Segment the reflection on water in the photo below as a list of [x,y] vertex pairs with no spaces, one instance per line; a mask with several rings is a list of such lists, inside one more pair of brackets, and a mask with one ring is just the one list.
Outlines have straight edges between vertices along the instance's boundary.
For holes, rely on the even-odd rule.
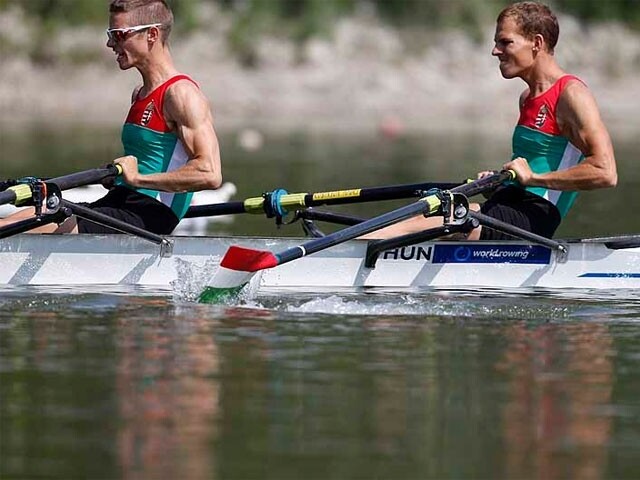
[[[392,313],[392,296],[383,292],[357,293],[326,297],[325,309],[319,307],[322,298],[291,298],[289,303],[268,295],[242,307],[208,306],[176,301],[169,294],[137,291],[54,295],[15,288],[0,292],[3,303],[0,315],[0,477],[5,478],[270,478],[632,478],[640,475],[637,459],[639,435],[638,383],[640,303],[627,301],[624,319],[615,316],[616,301],[473,295],[417,292],[395,304],[401,311]],[[342,305],[344,312],[330,311],[334,305]],[[431,311],[425,304],[439,304]]]
[[[215,456],[209,454],[209,446],[215,438],[215,420],[218,413],[219,384],[209,379],[218,373],[218,355],[211,331],[212,325],[201,317],[189,317],[168,312],[143,322],[131,321],[125,317],[116,319],[117,336],[115,394],[119,403],[117,442],[118,462],[125,478],[212,478],[215,471]],[[126,308],[153,308],[148,299],[135,297]],[[153,301],[164,310],[164,300]]]
[[603,325],[587,323],[559,327],[555,325],[542,325],[531,328],[518,322],[504,331],[508,344],[503,357],[495,367],[509,376],[509,399],[503,410],[504,439],[508,445],[505,467],[506,478],[515,478],[527,471],[533,478],[548,479],[565,478],[598,479],[604,477],[609,456],[608,447],[613,427],[611,417],[605,413],[611,408],[614,373],[612,358],[615,354],[612,337]]

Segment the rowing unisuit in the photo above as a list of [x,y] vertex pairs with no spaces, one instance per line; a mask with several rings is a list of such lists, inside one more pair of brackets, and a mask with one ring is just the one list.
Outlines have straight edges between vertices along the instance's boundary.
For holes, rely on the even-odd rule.
[[[538,174],[567,169],[581,162],[584,158],[583,153],[561,134],[556,118],[556,109],[559,98],[568,83],[573,80],[582,81],[573,75],[565,75],[555,82],[549,90],[533,98],[526,98],[522,104],[519,120],[513,135],[513,158],[520,157],[526,158],[532,171]],[[544,187],[526,187],[527,190],[544,198],[555,205],[563,218],[574,202],[577,195],[576,191],[560,191],[548,189]]]
[[[179,138],[169,127],[163,115],[163,105],[165,93],[170,86],[176,82],[182,80],[190,81],[197,85],[195,81],[185,75],[175,75],[143,98],[138,96],[134,99],[122,130],[122,139],[125,155],[132,155],[138,158],[138,171],[143,175],[173,171],[185,165],[189,158]],[[170,208],[179,219],[183,218],[189,206],[193,193],[189,192],[172,193],[133,187],[124,184],[123,179],[118,179],[118,185],[124,185],[159,201]]]

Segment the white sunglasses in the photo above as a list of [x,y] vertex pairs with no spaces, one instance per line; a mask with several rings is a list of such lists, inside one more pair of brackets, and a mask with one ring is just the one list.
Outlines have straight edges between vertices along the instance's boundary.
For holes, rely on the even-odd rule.
[[159,23],[153,23],[155,24],[150,24],[121,28],[112,28],[106,29],[106,33],[109,39],[116,42],[120,42],[126,39],[129,34],[141,31],[150,28],[163,26]]

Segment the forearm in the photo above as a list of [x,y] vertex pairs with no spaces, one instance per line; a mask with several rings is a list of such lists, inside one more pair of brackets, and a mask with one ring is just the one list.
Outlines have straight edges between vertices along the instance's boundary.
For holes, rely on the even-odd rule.
[[195,161],[190,161],[184,166],[171,172],[157,173],[144,175],[140,174],[136,175],[129,183],[135,187],[168,192],[174,192],[195,191],[211,189],[216,189],[220,187],[222,180],[220,172],[205,168],[201,168]]
[[541,174],[533,174],[527,183],[527,186],[537,186],[551,189],[564,191],[569,190],[589,190],[612,187],[616,185],[617,181],[617,175],[614,169],[607,167],[612,162],[590,161],[593,159],[587,158],[581,163],[567,169]]

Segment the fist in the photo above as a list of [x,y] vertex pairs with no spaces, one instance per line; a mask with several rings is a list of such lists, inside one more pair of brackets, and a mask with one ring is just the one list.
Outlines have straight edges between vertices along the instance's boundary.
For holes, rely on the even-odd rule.
[[530,183],[533,176],[533,173],[526,159],[521,157],[517,157],[511,161],[504,164],[503,169],[508,170],[513,170],[516,174],[516,179],[521,185],[526,186]]
[[137,157],[130,155],[126,156],[115,159],[113,163],[118,164],[123,168],[122,177],[126,183],[132,186],[137,186],[136,181],[139,175]]

